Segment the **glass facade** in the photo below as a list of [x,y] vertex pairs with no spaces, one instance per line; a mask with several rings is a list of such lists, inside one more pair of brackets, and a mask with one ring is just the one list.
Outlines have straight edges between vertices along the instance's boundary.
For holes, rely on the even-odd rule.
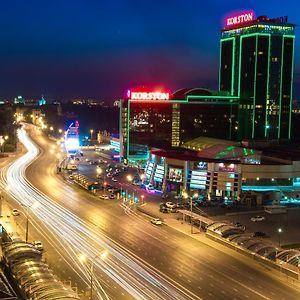
[[220,88],[240,97],[240,101],[238,117],[238,139],[290,139],[291,135],[291,114],[292,100],[294,45],[294,25],[290,24],[273,24],[270,22],[263,24],[259,19],[256,24],[230,30],[223,30],[221,39],[219,81]]

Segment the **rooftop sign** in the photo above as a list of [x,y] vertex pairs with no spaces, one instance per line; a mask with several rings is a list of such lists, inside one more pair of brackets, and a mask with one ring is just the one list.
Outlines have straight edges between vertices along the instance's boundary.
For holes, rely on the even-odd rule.
[[250,12],[247,12],[237,15],[226,18],[226,26],[228,27],[236,25],[241,24],[247,23],[253,21],[255,17],[255,15],[253,11],[248,11]]
[[169,93],[165,92],[151,92],[137,91],[133,91],[135,92],[128,91],[127,94],[128,98],[132,100],[169,100]]

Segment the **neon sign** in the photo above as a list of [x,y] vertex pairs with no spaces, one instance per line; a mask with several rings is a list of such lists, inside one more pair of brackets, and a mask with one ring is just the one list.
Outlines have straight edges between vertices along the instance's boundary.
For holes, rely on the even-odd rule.
[[138,92],[140,91],[134,92],[128,91],[127,96],[132,100],[169,100],[169,93],[165,92]]
[[254,12],[250,11],[236,16],[228,17],[226,20],[226,26],[233,26],[239,24],[247,23],[253,21],[254,19]]

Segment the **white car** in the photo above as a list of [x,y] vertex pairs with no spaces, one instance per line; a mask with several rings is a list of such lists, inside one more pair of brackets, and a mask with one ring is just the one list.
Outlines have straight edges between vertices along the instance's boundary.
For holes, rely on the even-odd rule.
[[162,225],[162,221],[161,220],[157,218],[153,218],[152,220],[151,218],[151,223],[157,225]]
[[15,216],[19,216],[20,214],[18,210],[17,209],[13,209],[12,211],[12,215]]
[[108,200],[109,198],[109,196],[105,195],[100,195],[99,198],[104,200]]
[[109,174],[105,175],[109,178],[113,176],[111,173],[107,173]]
[[150,191],[154,191],[155,189],[152,184],[150,184],[146,186],[146,190]]
[[112,176],[112,181],[115,182],[117,182],[117,179],[113,177]]
[[261,216],[255,216],[250,219],[252,222],[258,222],[266,220],[265,219],[265,217]]
[[33,243],[32,243],[35,248],[40,251],[43,251],[43,245],[41,241],[33,241]]
[[175,208],[176,206],[176,204],[172,202],[166,202],[166,204],[165,204],[167,208]]

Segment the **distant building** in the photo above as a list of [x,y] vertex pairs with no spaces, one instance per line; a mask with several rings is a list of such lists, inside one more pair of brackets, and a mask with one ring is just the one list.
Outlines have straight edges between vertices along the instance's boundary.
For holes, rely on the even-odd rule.
[[46,105],[47,104],[46,99],[42,96],[41,98],[37,100],[37,105],[39,106]]
[[14,98],[14,104],[25,104],[25,98],[22,96],[20,95]]

